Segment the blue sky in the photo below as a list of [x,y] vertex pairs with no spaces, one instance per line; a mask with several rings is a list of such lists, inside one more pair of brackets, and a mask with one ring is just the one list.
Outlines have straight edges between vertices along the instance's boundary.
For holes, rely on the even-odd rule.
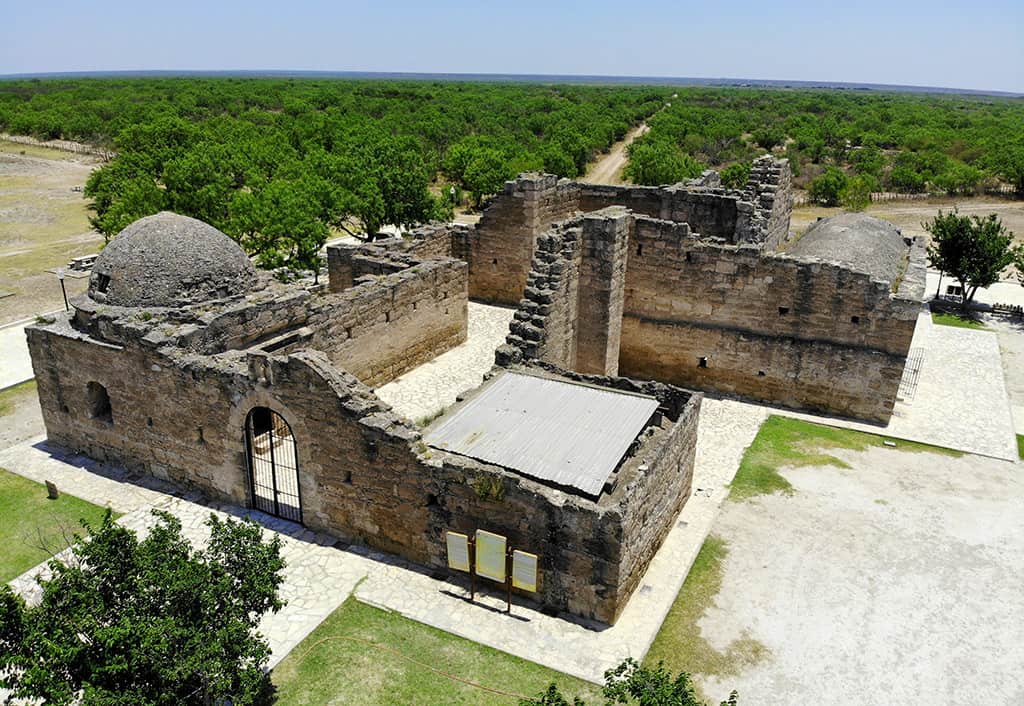
[[708,2],[536,2],[532,0],[377,2],[291,0],[287,2],[100,0],[70,2],[14,2],[7,5],[0,33],[0,74],[59,71],[260,69],[691,76],[910,84],[1024,92],[1024,0],[978,0],[974,2],[847,0],[841,3],[768,1]]

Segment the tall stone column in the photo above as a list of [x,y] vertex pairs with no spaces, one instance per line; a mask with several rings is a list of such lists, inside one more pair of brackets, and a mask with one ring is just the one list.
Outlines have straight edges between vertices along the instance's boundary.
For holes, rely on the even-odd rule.
[[578,295],[577,346],[575,370],[583,373],[603,375],[617,375],[624,303],[624,290],[629,238],[633,223],[632,213],[621,206],[612,206],[590,214],[584,218],[582,236],[582,254]]

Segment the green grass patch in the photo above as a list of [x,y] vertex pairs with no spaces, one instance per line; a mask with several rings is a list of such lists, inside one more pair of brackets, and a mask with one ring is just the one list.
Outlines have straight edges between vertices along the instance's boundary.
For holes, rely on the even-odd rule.
[[713,604],[722,584],[722,563],[728,552],[726,541],[712,535],[707,537],[645,659],[645,663],[653,666],[662,661],[673,672],[683,671],[710,676],[732,676],[765,658],[770,652],[763,644],[747,635],[742,636],[729,644],[724,651],[717,650],[705,640],[697,623]]
[[67,547],[74,533],[84,533],[79,520],[84,519],[94,526],[98,526],[105,512],[104,508],[61,492],[57,500],[48,500],[45,486],[4,470],[0,470],[0,539],[0,582],[6,582],[18,576]]
[[829,466],[848,467],[847,463],[826,452],[839,448],[861,451],[873,447],[888,448],[886,442],[896,443],[895,450],[936,453],[961,456],[959,451],[851,430],[816,424],[788,417],[772,415],[765,421],[754,440],[745,452],[736,475],[730,486],[730,499],[738,501],[762,494],[793,492],[790,483],[779,473],[779,469],[789,466]]
[[0,417],[6,416],[10,414],[22,403],[36,396],[36,380],[33,379],[16,385],[12,386],[0,391]]
[[1024,435],[1018,433],[1016,436],[1017,441],[1017,445],[1019,458],[1024,459]]
[[[516,705],[519,695],[535,697],[554,681],[570,699],[577,695],[592,703],[599,703],[600,687],[400,616],[394,613],[365,605],[350,597],[304,640],[273,670],[272,679],[278,689],[278,706],[322,706],[330,704],[359,704],[363,706],[402,704]],[[453,677],[505,693],[495,693],[466,683]]]
[[980,321],[967,317],[945,312],[933,312],[931,313],[933,323],[940,325],[963,328],[976,329],[986,329],[987,327]]

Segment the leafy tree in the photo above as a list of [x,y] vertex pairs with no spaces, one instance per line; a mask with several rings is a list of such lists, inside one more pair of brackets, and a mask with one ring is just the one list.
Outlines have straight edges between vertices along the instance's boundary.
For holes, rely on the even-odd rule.
[[[674,676],[660,663],[654,668],[643,666],[630,657],[616,667],[605,672],[605,682],[602,692],[608,706],[615,704],[642,706],[706,706],[705,702],[698,697],[690,675],[684,671]],[[545,692],[535,699],[520,700],[520,706],[586,706],[578,697],[570,704],[552,683]],[[737,706],[738,694],[734,691],[720,706]]]
[[723,184],[726,188],[735,189],[740,189],[744,187],[748,181],[751,169],[751,162],[734,163],[720,171],[720,176]]
[[932,241],[928,249],[929,264],[960,281],[964,294],[961,303],[962,314],[967,312],[978,288],[987,287],[998,281],[1003,270],[1023,257],[1024,247],[1014,244],[1013,232],[1008,232],[996,214],[991,214],[985,217],[961,215],[955,209],[949,213],[940,212],[935,218],[922,224],[931,235]]
[[752,135],[754,142],[766,151],[771,152],[777,146],[784,143],[786,136],[782,131],[771,127],[766,127],[754,131]]
[[624,176],[636,184],[653,185],[670,184],[698,176],[702,171],[702,165],[675,145],[663,140],[639,139],[629,146],[630,159],[624,171]]
[[897,191],[909,193],[920,193],[925,191],[927,183],[926,177],[912,168],[907,166],[895,166],[889,174],[888,180],[890,187]]
[[463,175],[463,185],[472,193],[475,206],[479,206],[484,196],[496,193],[501,190],[505,181],[515,175],[509,173],[506,159],[502,153],[494,149],[478,149],[472,154],[467,163]]
[[845,187],[841,194],[841,201],[842,205],[846,210],[858,212],[867,208],[871,201],[871,195],[873,188],[873,182],[869,177],[861,176],[856,176],[848,179]]
[[994,153],[992,159],[995,171],[1012,184],[1018,194],[1024,195],[1024,143],[1013,146],[1009,146]]
[[981,171],[973,166],[961,163],[953,163],[944,171],[934,178],[934,185],[949,195],[973,193],[982,180],[983,175]]
[[262,542],[262,528],[249,521],[220,520],[212,514],[206,523],[212,534],[207,548],[198,552],[182,537],[180,521],[166,512],[153,511],[159,521],[144,540],[114,522],[110,511],[88,541],[78,539],[71,561],[52,560],[53,579],[42,581],[42,600],[37,607],[28,607],[6,586],[0,587],[0,686],[11,688],[16,696],[56,704],[159,706],[225,703],[250,706],[272,703],[274,690],[264,669],[270,650],[266,641],[254,631],[263,613],[283,607],[277,593],[281,580],[280,538]]
[[812,180],[809,186],[809,196],[813,202],[826,206],[835,206],[839,204],[844,191],[847,186],[848,179],[845,173],[835,167],[829,166],[824,173]]

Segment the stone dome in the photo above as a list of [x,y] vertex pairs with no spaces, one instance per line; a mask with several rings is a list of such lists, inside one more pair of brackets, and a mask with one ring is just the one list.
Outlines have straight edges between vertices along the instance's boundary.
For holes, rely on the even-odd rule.
[[100,253],[93,268],[87,293],[93,300],[110,305],[129,307],[176,307],[243,294],[253,289],[258,280],[256,269],[239,245],[228,236],[205,222],[168,211],[136,220],[119,233]]
[[840,215],[822,219],[813,224],[797,242],[788,249],[788,254],[803,258],[811,258],[840,263],[869,274],[873,277],[888,282],[893,282],[905,268],[905,261],[910,245],[896,226],[887,221],[860,213],[845,213]]

